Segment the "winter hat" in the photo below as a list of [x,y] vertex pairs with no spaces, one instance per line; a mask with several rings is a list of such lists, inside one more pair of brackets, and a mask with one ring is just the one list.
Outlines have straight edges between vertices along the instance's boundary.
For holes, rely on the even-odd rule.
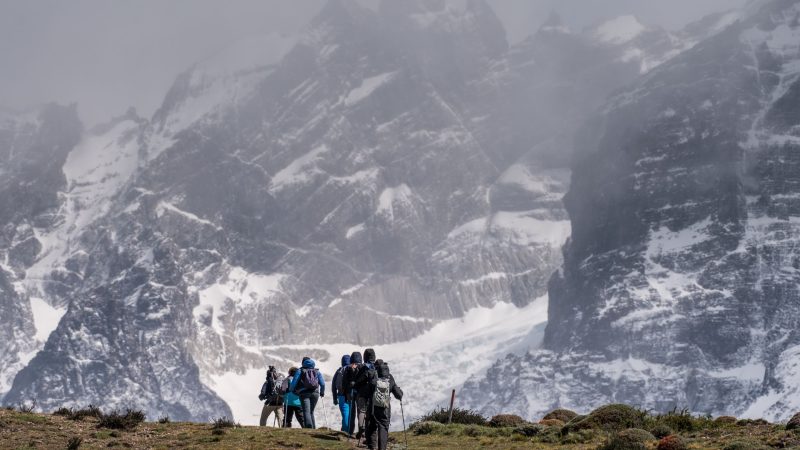
[[389,377],[390,373],[389,368],[389,364],[382,360],[376,360],[375,365],[378,377],[383,378]]
[[362,364],[363,362],[362,356],[360,352],[356,351],[357,352],[353,352],[350,356],[350,363],[353,364]]
[[350,364],[351,356],[349,355],[343,355],[341,359],[341,365],[342,367],[347,366]]
[[374,363],[376,359],[376,355],[374,349],[370,348],[367,348],[364,352],[364,360],[369,363]]

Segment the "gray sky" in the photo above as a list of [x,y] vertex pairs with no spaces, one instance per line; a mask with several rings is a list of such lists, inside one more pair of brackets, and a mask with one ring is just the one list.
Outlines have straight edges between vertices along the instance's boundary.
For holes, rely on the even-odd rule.
[[[178,73],[232,41],[252,35],[272,32],[293,33],[301,29],[326,0],[0,0],[0,106],[19,108],[48,101],[78,102],[82,118],[89,124],[102,122],[134,105],[144,117],[151,115]],[[579,29],[592,23],[624,14],[635,14],[645,23],[676,29],[711,12],[734,8],[743,4],[746,0],[488,0],[505,24],[512,42],[518,40],[536,29],[552,10],[556,10],[572,27]]]

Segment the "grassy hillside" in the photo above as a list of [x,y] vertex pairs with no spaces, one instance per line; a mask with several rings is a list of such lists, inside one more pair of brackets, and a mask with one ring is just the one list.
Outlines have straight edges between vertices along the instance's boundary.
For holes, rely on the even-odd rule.
[[[592,449],[621,450],[658,449],[667,450],[700,449],[751,450],[777,448],[800,448],[800,429],[758,421],[738,421],[734,418],[701,418],[682,413],[655,416],[621,405],[609,405],[582,417],[567,411],[557,412],[540,423],[531,423],[515,416],[497,416],[490,421],[467,424],[444,425],[433,420],[414,424],[407,433],[409,448],[508,449]],[[135,414],[105,415],[96,410],[62,411],[58,414],[38,414],[0,408],[0,449],[96,449],[119,448],[164,449],[276,449],[280,448],[345,449],[356,448],[356,444],[337,431],[240,427],[228,421],[206,424],[161,422],[144,422]],[[405,449],[405,436],[401,433],[392,433],[390,449]]]

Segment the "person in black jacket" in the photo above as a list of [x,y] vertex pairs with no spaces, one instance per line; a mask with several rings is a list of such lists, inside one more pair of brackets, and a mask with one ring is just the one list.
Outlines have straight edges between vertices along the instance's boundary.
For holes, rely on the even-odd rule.
[[[347,430],[349,437],[353,437],[353,433],[355,430],[356,417],[358,416],[357,409],[355,382],[356,377],[363,363],[361,352],[356,351],[351,354],[350,359],[350,365],[345,368],[342,377],[342,389],[344,392],[346,402],[349,404],[349,429]],[[365,431],[363,427],[363,418],[359,423],[360,425],[359,432]]]
[[369,416],[367,421],[366,442],[368,449],[386,450],[388,442],[389,429],[391,418],[391,407],[389,394],[393,395],[397,400],[402,400],[403,395],[402,391],[395,381],[389,370],[388,364],[381,360],[375,362],[375,376],[370,378],[370,386],[371,394],[369,398],[368,410]]
[[333,403],[339,407],[342,418],[341,427],[341,431],[349,433],[350,426],[349,411],[349,404],[345,398],[345,391],[343,388],[343,377],[345,370],[349,367],[351,356],[349,355],[343,355],[341,361],[341,366],[335,373],[332,382],[332,391]]
[[274,413],[276,417],[276,423],[283,424],[284,419],[283,414],[283,397],[276,391],[282,380],[282,376],[280,376],[274,366],[270,366],[266,376],[266,380],[263,384],[258,399],[265,402],[261,414],[259,424],[261,427],[266,426],[269,416]]
[[371,379],[375,377],[375,367],[376,355],[374,349],[369,348],[364,351],[364,363],[357,370],[354,378],[355,400],[359,430],[355,438],[360,440],[366,431],[369,416],[367,412],[368,401],[372,393]]

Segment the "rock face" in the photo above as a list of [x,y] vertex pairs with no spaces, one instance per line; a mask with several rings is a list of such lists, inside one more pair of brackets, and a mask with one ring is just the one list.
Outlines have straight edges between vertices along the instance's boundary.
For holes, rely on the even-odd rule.
[[524,394],[512,399],[509,391],[491,402],[507,401],[516,409],[536,415],[561,405],[582,411],[603,403],[624,402],[658,410],[687,407],[696,413],[729,414],[785,419],[797,408],[800,284],[800,254],[797,250],[800,222],[799,179],[800,121],[797,93],[800,86],[800,2],[775,1],[766,3],[733,26],[659,67],[609,102],[602,117],[584,131],[565,203],[572,222],[572,236],[564,250],[564,267],[551,279],[549,316],[543,350],[506,360],[482,382],[477,380],[468,387],[476,391],[490,385],[503,385]]
[[[107,124],[61,139],[35,173],[48,178],[40,194],[0,221],[7,233],[1,249],[7,257],[0,277],[0,332],[9,337],[4,345],[18,345],[34,333],[40,337],[27,347],[3,349],[6,403],[37,397],[43,408],[97,403],[107,408],[133,406],[145,409],[152,418],[165,414],[177,420],[203,420],[231,412],[219,391],[231,376],[299,359],[304,349],[331,343],[382,344],[409,340],[443,320],[461,317],[470,309],[504,302],[523,307],[546,292],[549,276],[563,263],[560,248],[571,231],[561,200],[568,187],[569,145],[577,127],[612,91],[635,79],[653,65],[692,45],[696,32],[677,36],[645,28],[624,37],[569,32],[554,18],[525,43],[509,48],[501,24],[483,1],[467,1],[462,8],[431,1],[385,1],[374,11],[350,1],[331,0],[299,40],[274,37],[247,40],[179,75],[156,114],[148,121],[131,111]],[[17,153],[18,145],[1,135],[0,158]],[[0,167],[0,186],[15,186],[12,172]]]

